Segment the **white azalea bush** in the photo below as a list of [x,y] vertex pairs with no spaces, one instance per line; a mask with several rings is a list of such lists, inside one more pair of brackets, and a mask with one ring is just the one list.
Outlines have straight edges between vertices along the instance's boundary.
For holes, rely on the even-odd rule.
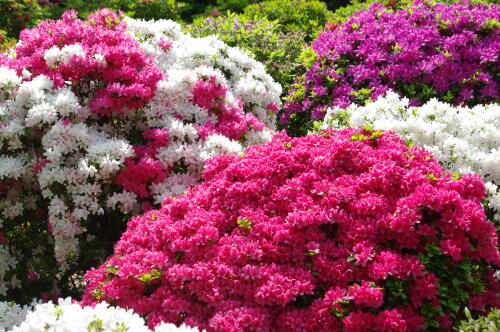
[[179,24],[165,20],[145,22],[123,17],[109,10],[101,10],[84,21],[77,19],[76,12],[66,12],[61,20],[43,22],[36,29],[24,31],[11,58],[0,56],[0,298],[26,304],[32,297],[77,296],[81,286],[81,275],[90,267],[100,263],[111,253],[113,244],[120,236],[131,216],[159,206],[164,198],[181,194],[200,181],[204,161],[220,153],[243,153],[247,146],[268,141],[275,127],[274,118],[280,106],[281,87],[266,73],[264,67],[239,49],[230,47],[214,37],[196,38],[182,33]]
[[[94,307],[87,306],[83,307],[69,297],[64,299],[59,299],[55,305],[52,301],[45,303],[34,302],[30,305],[20,306],[12,303],[0,302],[0,332],[36,332],[47,331],[70,332],[123,332],[127,331],[134,332],[147,332],[151,331],[146,325],[145,320],[130,309],[127,310],[122,308],[110,306],[104,302],[98,304]],[[162,323],[153,330],[156,332],[198,332],[198,329],[183,325],[178,327],[173,324]]]
[[330,127],[340,128],[369,126],[376,130],[388,130],[397,132],[409,144],[414,144],[425,148],[432,152],[445,168],[457,175],[473,172],[477,173],[485,179],[487,191],[487,196],[484,203],[490,217],[498,226],[500,223],[500,104],[478,105],[471,108],[450,105],[433,99],[419,107],[410,107],[408,98],[401,98],[390,90],[386,95],[364,106],[352,105],[344,109],[337,107],[328,109],[324,121],[316,124],[322,129]]

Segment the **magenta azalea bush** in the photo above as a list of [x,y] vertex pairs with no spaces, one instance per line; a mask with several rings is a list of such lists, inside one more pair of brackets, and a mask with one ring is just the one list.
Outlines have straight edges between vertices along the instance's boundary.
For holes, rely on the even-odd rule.
[[362,104],[384,94],[390,89],[412,100],[413,104],[420,104],[434,97],[449,103],[472,105],[488,103],[500,99],[500,86],[498,77],[500,37],[500,6],[492,4],[488,5],[454,4],[449,6],[444,4],[432,4],[417,1],[406,9],[395,11],[386,8],[381,4],[373,4],[369,10],[356,13],[345,23],[339,26],[333,24],[311,44],[317,58],[304,76],[296,80],[295,86],[290,92],[281,121],[302,134],[301,126],[306,126],[311,119],[323,119],[328,106],[346,107],[353,103]]
[[450,329],[467,305],[475,314],[500,305],[497,295],[500,290],[493,274],[493,266],[500,267],[500,253],[497,249],[498,238],[493,224],[486,219],[481,204],[485,191],[482,179],[470,173],[454,179],[425,149],[407,147],[397,135],[366,129],[327,130],[321,134],[292,139],[284,134],[276,135],[272,142],[249,148],[244,155],[222,155],[208,161],[204,174],[204,181],[185,195],[165,200],[162,208],[132,219],[110,258],[99,268],[90,270],[86,275],[87,286],[82,303],[90,306],[102,301],[133,310],[143,316],[151,328],[163,322],[194,326],[212,331],[410,331]]

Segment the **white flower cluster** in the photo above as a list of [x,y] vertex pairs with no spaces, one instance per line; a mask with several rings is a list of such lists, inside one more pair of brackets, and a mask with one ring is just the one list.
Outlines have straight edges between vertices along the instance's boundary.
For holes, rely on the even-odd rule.
[[357,127],[369,125],[376,129],[380,129],[397,132],[406,141],[425,148],[433,153],[436,158],[449,172],[468,173],[473,172],[477,173],[485,179],[488,193],[488,207],[495,211],[495,220],[500,222],[500,192],[498,188],[500,184],[500,105],[495,104],[485,105],[479,105],[472,108],[454,106],[440,102],[434,99],[419,107],[409,107],[408,99],[399,97],[396,93],[389,91],[386,96],[364,106],[351,105],[345,110],[338,108],[328,109],[321,129],[332,127],[338,128],[351,127]]
[[[70,332],[84,332],[103,331],[114,332],[121,331],[148,332],[152,331],[145,324],[145,320],[131,310],[110,306],[104,302],[98,304],[93,308],[88,306],[82,308],[79,304],[74,302],[70,297],[65,299],[59,299],[57,306],[51,302],[42,304],[34,301],[31,305],[22,307],[16,304],[0,302],[0,332],[36,332],[47,331]],[[198,332],[198,328],[192,328],[185,325],[178,327],[172,324],[167,324],[163,323],[155,328],[154,332]]]
[[[220,153],[241,153],[248,146],[270,140],[275,126],[275,113],[280,104],[281,87],[265,72],[264,67],[239,49],[230,47],[214,37],[197,39],[182,33],[179,25],[171,21],[146,22],[126,18],[127,32],[136,39],[144,50],[164,72],[164,78],[158,82],[154,98],[141,109],[127,111],[125,117],[104,117],[92,112],[89,107],[89,87],[97,86],[103,82],[66,83],[64,87],[54,89],[54,81],[43,75],[32,77],[27,67],[22,77],[7,67],[0,67],[0,232],[36,218],[39,228],[47,229],[50,235],[39,245],[51,248],[60,271],[53,281],[68,271],[81,255],[85,255],[81,247],[92,248],[93,258],[106,259],[99,251],[111,217],[115,223],[124,222],[154,204],[159,205],[167,197],[179,195],[199,181],[206,160]],[[168,143],[156,148],[153,155],[147,157],[160,162],[166,176],[160,180],[147,182],[149,196],[145,198],[132,189],[128,189],[117,180],[119,174],[140,158],[137,148],[151,143],[144,135],[151,128],[168,132]],[[24,243],[7,243],[0,250],[0,255],[5,258],[0,263],[0,294],[17,284],[11,280],[14,269],[24,277],[31,272],[38,277],[37,265],[47,271],[54,267],[42,264],[42,253],[33,262],[30,250],[19,250]],[[195,89],[200,83],[207,82],[224,90],[225,97],[216,100],[225,107],[212,110],[195,103]],[[80,44],[74,44],[46,49],[43,60],[51,67],[60,63],[72,64],[67,59],[86,53]],[[95,53],[96,58],[106,67],[106,57]],[[230,109],[230,115],[222,113]]]
[[[144,51],[154,57],[156,64],[162,68],[167,75],[167,80],[160,82],[156,100],[151,104],[150,115],[163,111],[163,105],[170,105],[169,114],[179,114],[187,118],[195,118],[197,123],[207,121],[208,115],[204,112],[200,112],[199,108],[191,103],[191,92],[194,84],[200,77],[215,76],[218,83],[228,87],[228,102],[234,102],[234,97],[244,102],[244,111],[252,113],[265,123],[268,128],[275,129],[275,121],[276,115],[266,108],[271,102],[280,105],[281,86],[277,83],[266,73],[264,65],[254,59],[237,47],[230,47],[215,36],[209,36],[202,38],[194,38],[187,34],[182,34],[180,25],[170,20],[149,21],[137,20],[126,18],[127,30],[141,45]],[[161,41],[171,42],[171,46],[167,49],[161,47]]]

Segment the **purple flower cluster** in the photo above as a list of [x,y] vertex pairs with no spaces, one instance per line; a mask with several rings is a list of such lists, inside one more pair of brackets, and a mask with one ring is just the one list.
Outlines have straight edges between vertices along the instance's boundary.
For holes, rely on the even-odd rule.
[[289,122],[291,114],[305,112],[303,116],[322,119],[328,106],[337,105],[344,108],[353,103],[361,104],[384,94],[391,89],[419,104],[434,97],[450,103],[472,105],[486,103],[500,98],[498,75],[500,39],[500,5],[488,5],[456,4],[451,5],[439,4],[432,5],[417,1],[406,9],[392,12],[381,4],[374,4],[369,10],[356,13],[350,20],[339,26],[332,26],[313,42],[312,47],[317,55],[316,61],[307,73],[296,81],[294,89],[290,92],[282,119],[283,123]]

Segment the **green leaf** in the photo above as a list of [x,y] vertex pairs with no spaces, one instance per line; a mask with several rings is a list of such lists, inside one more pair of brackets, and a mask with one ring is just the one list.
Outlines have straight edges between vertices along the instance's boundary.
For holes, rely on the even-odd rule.
[[368,137],[364,136],[366,135],[360,133],[356,133],[351,136],[351,141],[360,141],[368,139]]
[[238,219],[237,222],[238,226],[243,228],[246,229],[251,229],[253,226],[252,222],[247,218],[242,218],[244,219]]
[[148,273],[146,273],[136,278],[139,280],[143,282],[148,283],[155,279],[159,278],[161,276],[162,272],[163,271],[153,269]]
[[101,319],[97,318],[95,320],[91,321],[87,327],[87,331],[89,332],[98,331],[100,332],[105,330],[103,327],[103,322]]
[[113,266],[110,266],[106,267],[106,269],[109,273],[116,274],[119,272],[119,269]]

